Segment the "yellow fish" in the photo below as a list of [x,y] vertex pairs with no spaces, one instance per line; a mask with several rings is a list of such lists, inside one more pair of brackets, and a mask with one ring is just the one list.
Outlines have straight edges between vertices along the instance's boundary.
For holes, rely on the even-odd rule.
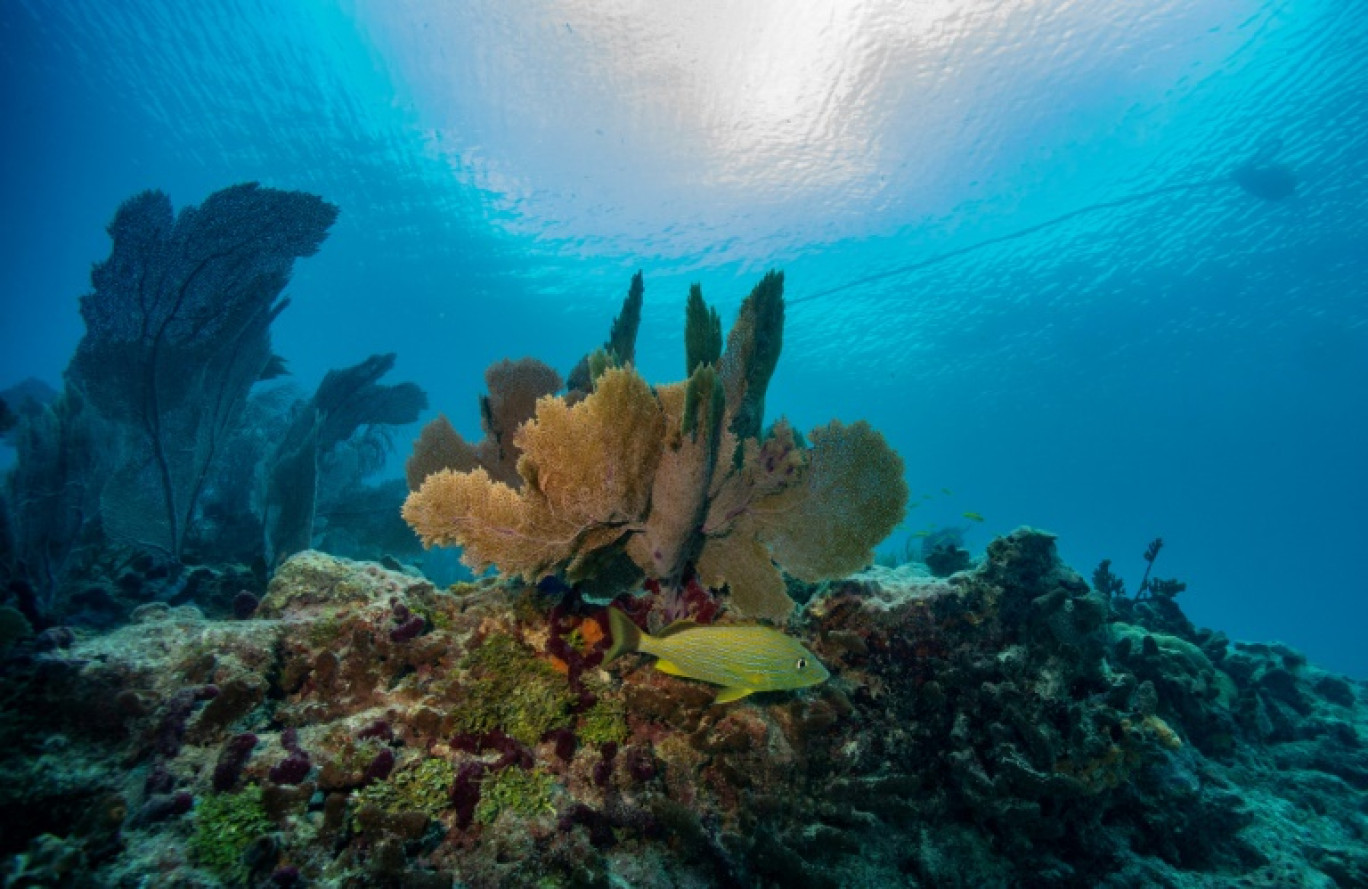
[[657,657],[655,668],[670,675],[695,679],[722,686],[714,702],[718,704],[739,700],[757,691],[785,690],[817,685],[829,678],[828,670],[798,641],[778,631],[760,626],[703,626],[687,621],[675,622],[655,636],[643,632],[620,610],[610,607],[609,616],[612,644],[604,660],[605,664],[626,652],[640,652]]
[[966,519],[977,522],[983,522],[984,518],[982,515],[976,512],[965,512],[961,514]]

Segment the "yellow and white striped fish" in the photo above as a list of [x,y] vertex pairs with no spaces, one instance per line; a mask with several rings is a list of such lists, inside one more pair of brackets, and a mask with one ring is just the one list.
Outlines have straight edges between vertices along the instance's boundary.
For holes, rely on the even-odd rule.
[[609,616],[612,644],[604,660],[605,664],[624,653],[637,651],[657,657],[656,669],[672,675],[695,679],[723,686],[713,703],[726,703],[740,699],[756,691],[787,690],[820,684],[829,677],[828,671],[815,656],[796,640],[778,631],[760,626],[703,626],[687,621],[675,622],[655,636],[643,632],[620,610],[610,607]]

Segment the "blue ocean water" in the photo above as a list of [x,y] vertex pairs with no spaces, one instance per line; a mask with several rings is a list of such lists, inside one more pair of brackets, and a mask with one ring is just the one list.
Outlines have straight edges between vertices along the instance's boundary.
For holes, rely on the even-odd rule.
[[[688,4],[353,2],[327,3],[12,0],[0,5],[0,389],[33,375],[56,386],[82,330],[76,302],[110,245],[103,229],[121,200],[148,187],[166,190],[179,208],[242,180],[316,193],[342,208],[322,252],[298,264],[274,342],[306,392],[329,370],[390,350],[400,355],[394,377],[418,382],[461,431],[476,435],[483,368],[495,359],[534,355],[563,370],[602,338],[635,269],[647,276],[638,365],[652,382],[683,376],[682,310],[689,283],[698,281],[726,320],[766,268],[786,270],[789,305],[784,351],[766,408],[804,429],[833,417],[869,419],[905,458],[916,507],[887,548],[929,527],[964,526],[972,548],[1023,523],[1056,532],[1063,557],[1086,575],[1102,557],[1134,585],[1149,539],[1167,541],[1156,572],[1185,580],[1187,614],[1236,638],[1285,640],[1325,666],[1368,677],[1362,630],[1368,610],[1368,276],[1368,16],[1347,2],[1168,2],[1128,5],[923,2]],[[1297,176],[1296,194],[1272,201],[1238,188],[1229,174],[1250,162],[1281,165]]]

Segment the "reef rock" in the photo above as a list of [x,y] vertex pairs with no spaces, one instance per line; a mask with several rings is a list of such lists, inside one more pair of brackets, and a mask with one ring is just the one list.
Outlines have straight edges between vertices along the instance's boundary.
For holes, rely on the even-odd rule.
[[122,629],[43,653],[24,641],[12,647],[0,690],[7,702],[0,759],[0,830],[10,885],[313,886],[1073,886],[1368,885],[1368,782],[1363,685],[1319,670],[1279,644],[1230,644],[1219,633],[1120,622],[1101,597],[1057,558],[1052,536],[1026,528],[992,543],[981,565],[942,580],[905,572],[871,572],[819,588],[790,628],[833,672],[824,686],[713,705],[714,688],[656,671],[647,657],[601,664],[608,641],[604,609],[566,591],[490,581],[441,590],[410,574],[306,551],[281,566],[251,620],[208,621],[190,607],[147,607]]

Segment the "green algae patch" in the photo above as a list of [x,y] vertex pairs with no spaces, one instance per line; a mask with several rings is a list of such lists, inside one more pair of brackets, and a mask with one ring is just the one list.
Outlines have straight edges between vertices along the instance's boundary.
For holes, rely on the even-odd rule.
[[566,678],[529,648],[507,635],[497,634],[489,637],[462,660],[461,667],[469,671],[471,678],[462,684],[462,700],[453,713],[453,726],[456,732],[479,735],[499,730],[529,747],[534,745],[549,731],[568,726],[571,721],[570,709],[575,700]]
[[338,617],[329,615],[310,622],[305,630],[305,637],[310,646],[317,648],[329,648],[340,638],[342,629],[342,622]]
[[242,855],[251,843],[274,828],[262,804],[262,789],[257,785],[253,785],[236,794],[212,794],[202,799],[195,812],[195,833],[190,837],[188,847],[195,861],[233,885],[245,884],[248,874]]
[[625,705],[620,699],[601,697],[582,716],[577,734],[581,741],[589,744],[620,743],[626,740],[628,733]]
[[389,814],[420,812],[433,819],[450,805],[450,792],[456,776],[455,767],[445,759],[433,757],[422,760],[412,767],[397,771],[388,780],[375,782],[360,790],[356,799],[358,806],[372,805]]
[[484,825],[492,824],[502,812],[509,811],[521,816],[530,817],[542,814],[554,814],[552,795],[556,785],[554,777],[540,768],[529,770],[507,768],[486,778],[481,784],[479,801],[475,810],[475,820]]

